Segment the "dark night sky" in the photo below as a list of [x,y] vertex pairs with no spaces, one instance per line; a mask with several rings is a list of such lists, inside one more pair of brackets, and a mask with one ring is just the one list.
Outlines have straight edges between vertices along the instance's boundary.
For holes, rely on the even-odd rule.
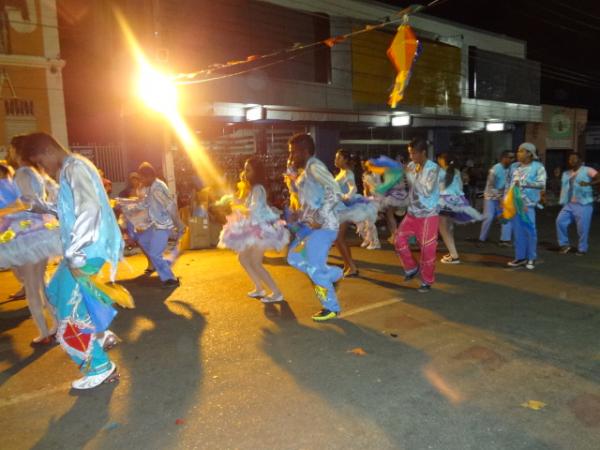
[[[542,63],[542,101],[545,103],[584,107],[590,109],[590,120],[600,121],[600,0],[445,0],[435,7],[427,10],[425,13],[486,30],[506,35],[527,41],[528,49],[528,58]],[[430,1],[400,1],[388,0],[383,2],[400,8],[415,3],[426,4]]]

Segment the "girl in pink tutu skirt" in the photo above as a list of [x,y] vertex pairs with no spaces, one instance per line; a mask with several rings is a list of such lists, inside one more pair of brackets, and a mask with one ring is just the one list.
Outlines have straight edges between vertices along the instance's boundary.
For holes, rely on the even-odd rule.
[[[264,303],[280,302],[284,300],[282,293],[269,273],[263,265],[264,251],[271,250],[281,251],[289,242],[289,232],[286,227],[278,212],[267,204],[267,193],[264,186],[265,182],[265,174],[263,164],[256,158],[250,158],[246,162],[238,184],[238,191],[232,202],[232,212],[228,217],[220,236],[218,248],[229,248],[238,254],[240,263],[255,285],[255,290],[248,292],[249,297],[259,299]],[[270,295],[264,290],[265,286],[270,290]]]

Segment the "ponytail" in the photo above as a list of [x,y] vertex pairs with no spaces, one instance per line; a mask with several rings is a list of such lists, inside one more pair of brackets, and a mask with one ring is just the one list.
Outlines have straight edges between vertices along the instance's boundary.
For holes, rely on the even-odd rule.
[[446,188],[451,185],[454,179],[456,172],[457,166],[457,162],[455,156],[448,153],[443,153],[438,156],[443,159],[447,165],[445,177],[444,184]]

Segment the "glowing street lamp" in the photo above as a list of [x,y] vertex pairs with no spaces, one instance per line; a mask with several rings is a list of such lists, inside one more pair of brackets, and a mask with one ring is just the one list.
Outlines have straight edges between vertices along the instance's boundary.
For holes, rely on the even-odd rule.
[[140,76],[138,82],[138,96],[147,106],[157,112],[170,116],[177,112],[177,89],[174,83],[164,74],[157,71],[148,64],[142,64],[140,70]]

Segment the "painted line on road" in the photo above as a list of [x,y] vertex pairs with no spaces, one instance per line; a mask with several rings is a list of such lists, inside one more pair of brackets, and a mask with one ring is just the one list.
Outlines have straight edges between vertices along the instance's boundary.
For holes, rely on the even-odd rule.
[[30,392],[28,392],[12,397],[0,399],[0,408],[11,406],[27,401],[33,400],[49,395],[56,393],[63,392],[68,392],[71,388],[71,383],[64,383],[59,385]]
[[403,302],[403,299],[396,297],[383,301],[350,310],[341,314],[339,318],[345,318],[356,315],[366,312],[385,307],[390,305],[397,304]]

